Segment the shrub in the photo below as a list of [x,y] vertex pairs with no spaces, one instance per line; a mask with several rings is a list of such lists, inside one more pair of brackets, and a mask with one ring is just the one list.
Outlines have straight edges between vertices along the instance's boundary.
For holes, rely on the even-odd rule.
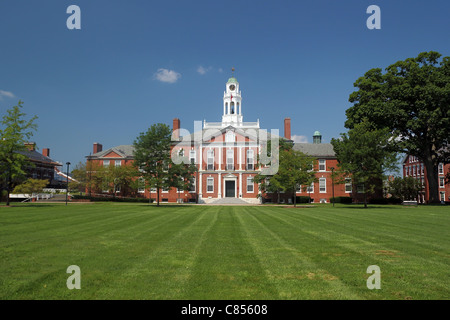
[[132,202],[147,203],[151,202],[151,203],[155,200],[153,199],[150,200],[146,198],[137,198],[113,197],[99,197],[83,195],[74,195],[70,198],[77,200],[75,199],[84,199],[89,200],[95,202],[95,201],[116,202]]
[[351,204],[352,203],[352,199],[351,197],[341,196],[337,196],[339,197],[332,198],[330,199],[330,203],[333,203],[333,199],[334,199],[334,203],[335,203]]
[[[306,196],[296,196],[297,200],[296,198],[296,203],[309,203],[310,199],[310,197]],[[312,202],[312,199],[311,200]]]

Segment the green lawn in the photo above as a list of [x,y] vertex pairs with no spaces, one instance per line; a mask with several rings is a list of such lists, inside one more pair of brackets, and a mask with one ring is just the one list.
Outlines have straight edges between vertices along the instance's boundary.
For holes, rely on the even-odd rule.
[[[289,208],[273,206],[190,206],[131,204],[95,204],[19,204],[12,208],[0,207],[0,299],[271,299],[450,299],[450,208],[442,206],[405,207],[401,206],[371,206],[367,209],[357,206],[344,206],[318,205],[312,208]],[[381,290],[369,290],[366,285],[367,267],[375,264],[381,268]],[[66,281],[70,275],[65,271],[72,264],[81,268],[81,290],[67,290]]]

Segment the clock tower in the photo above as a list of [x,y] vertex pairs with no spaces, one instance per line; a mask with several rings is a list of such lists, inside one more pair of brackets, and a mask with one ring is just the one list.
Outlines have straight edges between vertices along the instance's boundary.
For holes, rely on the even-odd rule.
[[242,115],[242,108],[241,104],[242,100],[241,93],[239,89],[239,84],[236,78],[234,77],[229,78],[226,84],[226,89],[224,93],[223,102],[223,107],[222,126],[227,126],[229,125],[238,126],[242,125],[243,116]]

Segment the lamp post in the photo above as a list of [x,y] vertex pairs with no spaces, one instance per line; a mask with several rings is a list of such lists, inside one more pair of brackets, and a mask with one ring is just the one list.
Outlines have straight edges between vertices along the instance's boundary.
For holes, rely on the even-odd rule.
[[331,175],[332,183],[332,196],[333,202],[332,200],[333,206],[333,208],[335,204],[334,189],[334,169],[336,168],[332,167],[330,168],[332,173]]
[[69,178],[69,170],[70,162],[66,162],[67,168],[66,183],[66,205],[67,207],[68,198]]

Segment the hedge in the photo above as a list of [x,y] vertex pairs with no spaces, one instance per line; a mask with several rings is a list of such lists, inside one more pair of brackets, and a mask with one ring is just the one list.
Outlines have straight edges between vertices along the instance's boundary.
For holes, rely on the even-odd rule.
[[155,199],[137,198],[116,197],[100,197],[81,195],[72,195],[71,198],[75,200],[79,199],[83,199],[88,200],[95,202],[95,201],[112,202],[132,202],[147,203],[155,201],[153,200]]

